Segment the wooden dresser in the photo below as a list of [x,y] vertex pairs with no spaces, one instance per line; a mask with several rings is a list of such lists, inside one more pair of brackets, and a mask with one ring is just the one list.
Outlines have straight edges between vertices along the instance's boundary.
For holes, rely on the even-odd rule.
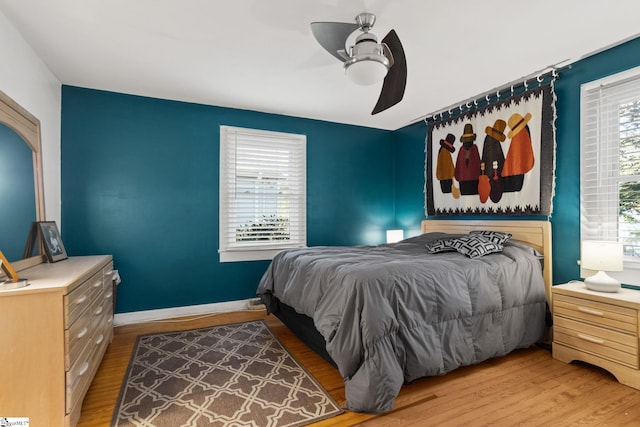
[[20,277],[29,280],[29,285],[20,289],[0,291],[0,382],[2,389],[0,396],[0,417],[28,417],[31,426],[75,426],[79,418],[83,399],[99,366],[107,346],[113,335],[113,265],[111,256],[74,257],[51,264],[41,264],[20,272]]
[[553,357],[567,363],[577,359],[603,368],[610,372],[623,384],[640,390],[640,363],[639,356],[640,291],[622,288],[618,293],[605,293],[588,290],[583,282],[574,282],[552,287],[553,299],[554,340],[553,345]]

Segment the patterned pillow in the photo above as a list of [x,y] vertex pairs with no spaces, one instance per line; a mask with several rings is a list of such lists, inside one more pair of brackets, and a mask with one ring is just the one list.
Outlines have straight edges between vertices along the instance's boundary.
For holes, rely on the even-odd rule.
[[512,234],[508,233],[494,231],[482,230],[474,230],[469,233],[469,235],[479,235],[489,239],[490,240],[495,243],[502,245],[508,240],[512,237]]
[[457,239],[439,239],[426,243],[427,252],[432,254],[443,252],[457,251],[453,246],[453,242]]
[[502,251],[504,245],[494,242],[485,236],[474,234],[470,234],[454,240],[452,245],[458,252],[471,258],[477,258],[488,254]]

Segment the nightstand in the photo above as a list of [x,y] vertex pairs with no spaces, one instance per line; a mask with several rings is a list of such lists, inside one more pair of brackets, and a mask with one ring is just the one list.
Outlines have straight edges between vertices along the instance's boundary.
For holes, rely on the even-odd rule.
[[600,367],[610,372],[623,384],[640,390],[639,340],[640,292],[624,288],[616,293],[605,293],[588,290],[582,281],[552,286],[553,316],[553,357],[566,363],[577,359]]

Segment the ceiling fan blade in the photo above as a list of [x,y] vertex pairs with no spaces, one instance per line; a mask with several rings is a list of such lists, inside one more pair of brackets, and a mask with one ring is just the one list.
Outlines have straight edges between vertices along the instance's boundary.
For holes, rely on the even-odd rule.
[[358,24],[352,23],[328,22],[311,22],[311,29],[314,36],[321,46],[331,54],[342,62],[349,58],[346,58],[338,52],[340,51],[344,51],[346,41],[349,35],[359,28]]
[[382,41],[388,47],[392,54],[394,63],[389,70],[384,80],[383,85],[379,99],[371,114],[374,115],[391,107],[400,102],[404,95],[406,84],[407,72],[406,59],[404,50],[395,30],[391,30]]

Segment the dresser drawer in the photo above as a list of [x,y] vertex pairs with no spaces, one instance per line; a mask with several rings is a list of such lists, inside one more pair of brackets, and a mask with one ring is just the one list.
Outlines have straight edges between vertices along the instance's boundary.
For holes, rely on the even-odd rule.
[[65,329],[68,329],[78,318],[103,289],[103,274],[101,270],[64,297]]
[[104,300],[103,318],[105,327],[109,329],[113,328],[114,308],[113,295],[113,291],[111,290],[103,296],[103,302]]
[[103,277],[105,286],[112,286],[113,280],[113,275],[114,271],[113,267],[113,263],[109,263],[108,265],[103,268]]
[[108,343],[107,331],[103,328],[97,328],[91,336],[89,341],[82,351],[77,359],[66,373],[66,412],[69,413],[78,401],[83,398],[100,363],[105,348]]
[[623,364],[636,369],[639,367],[638,362],[638,340],[636,336],[590,324],[561,317],[555,317],[554,322],[554,341],[559,344],[563,344]]
[[635,335],[637,332],[638,315],[636,310],[612,304],[608,304],[570,296],[556,294],[553,299],[554,311],[554,316],[564,317],[581,321]]
[[96,319],[102,319],[102,314],[104,310],[104,294],[102,289],[89,304],[86,308],[65,332],[65,370],[69,370],[72,365],[87,344],[96,329]]

